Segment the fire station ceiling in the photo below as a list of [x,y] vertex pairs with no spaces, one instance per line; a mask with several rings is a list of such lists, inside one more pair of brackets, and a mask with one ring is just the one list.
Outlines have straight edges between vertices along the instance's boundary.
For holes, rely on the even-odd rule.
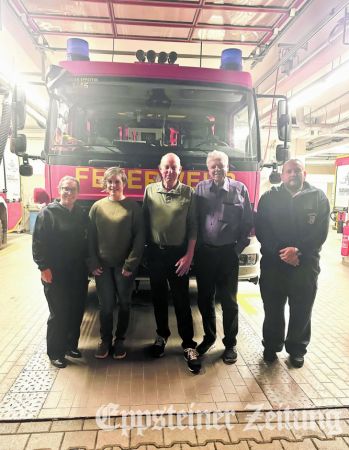
[[[134,62],[136,49],[178,52],[178,64],[218,68],[220,63],[220,53],[224,48],[237,47],[242,50],[245,70],[251,71],[257,93],[271,94],[275,92],[287,95],[291,102],[294,126],[292,143],[297,149],[297,154],[305,154],[314,161],[330,159],[341,153],[349,153],[349,89],[347,79],[349,64],[349,0],[234,0],[230,2],[222,0],[85,0],[81,1],[63,0],[6,0],[6,4],[26,32],[40,56],[35,69],[29,68],[27,51],[22,52],[26,67],[19,69],[33,86],[39,86],[49,65],[66,58],[66,42],[69,37],[85,38],[89,43],[91,60]],[[271,156],[277,142],[269,130],[275,130],[275,110],[266,103],[261,103],[260,108],[262,140]],[[3,21],[6,28],[6,16]]]
[[236,0],[232,3],[221,0],[217,1],[201,0],[102,0],[98,1],[44,0],[11,0],[10,2],[32,33],[41,39],[43,44],[50,48],[56,48],[56,36],[76,36],[88,38],[122,39],[143,41],[147,40],[188,43],[201,42],[243,46],[247,55],[253,52],[263,52],[264,46],[270,46],[278,34],[296,18],[296,13],[306,6],[309,0],[270,0],[263,2],[256,0]]

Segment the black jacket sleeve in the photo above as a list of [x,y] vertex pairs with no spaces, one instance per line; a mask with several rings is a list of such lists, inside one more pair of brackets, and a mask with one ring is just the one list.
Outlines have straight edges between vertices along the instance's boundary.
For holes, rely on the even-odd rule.
[[33,233],[32,244],[32,253],[34,261],[38,266],[39,270],[44,270],[49,268],[49,238],[51,226],[50,219],[50,215],[48,210],[45,207],[37,216]]
[[276,237],[273,232],[273,227],[271,221],[272,216],[270,209],[272,200],[270,191],[262,195],[260,199],[258,204],[257,213],[255,217],[255,228],[256,236],[261,245],[263,252],[272,255],[278,254],[280,245]]

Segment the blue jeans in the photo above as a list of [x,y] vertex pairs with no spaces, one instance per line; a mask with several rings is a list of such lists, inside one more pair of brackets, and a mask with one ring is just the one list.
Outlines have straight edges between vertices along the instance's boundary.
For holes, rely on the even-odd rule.
[[121,267],[111,267],[103,266],[103,273],[95,277],[96,285],[100,308],[100,328],[101,338],[103,342],[112,343],[113,333],[114,309],[116,302],[116,298],[118,298],[119,310],[116,330],[115,333],[115,339],[119,339],[124,340],[129,325],[131,304],[131,299],[133,288],[134,276],[127,277],[123,276]]

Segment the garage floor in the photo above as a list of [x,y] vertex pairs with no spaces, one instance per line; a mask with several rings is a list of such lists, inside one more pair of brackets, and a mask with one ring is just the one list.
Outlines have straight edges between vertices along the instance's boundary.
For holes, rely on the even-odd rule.
[[[55,449],[168,448],[179,450],[202,447],[208,450],[251,449],[340,449],[349,447],[349,267],[342,264],[340,253],[340,237],[332,230],[322,253],[322,271],[319,281],[319,290],[314,309],[312,342],[303,369],[289,368],[286,353],[281,353],[279,361],[269,367],[263,362],[261,340],[262,307],[258,287],[245,282],[239,285],[240,325],[238,344],[239,359],[234,366],[225,366],[220,359],[223,348],[221,341],[203,360],[203,372],[195,376],[188,371],[180,347],[172,310],[172,334],[163,359],[153,361],[145,351],[154,338],[154,321],[147,283],[141,283],[139,292],[134,298],[132,321],[128,341],[128,358],[120,361],[94,359],[93,354],[99,338],[96,297],[91,287],[82,329],[81,347],[84,357],[80,360],[71,360],[64,371],[53,368],[46,357],[45,336],[48,310],[39,278],[39,273],[31,259],[31,235],[11,235],[8,246],[0,252],[1,317],[0,322],[0,449]],[[199,313],[195,304],[195,283],[192,292],[196,335],[199,343],[202,331]]]

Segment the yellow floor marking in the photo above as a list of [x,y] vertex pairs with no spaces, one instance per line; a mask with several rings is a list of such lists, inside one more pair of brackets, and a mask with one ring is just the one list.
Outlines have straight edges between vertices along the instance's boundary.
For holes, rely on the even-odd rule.
[[239,293],[237,297],[238,299],[239,306],[241,306],[246,313],[252,315],[256,315],[257,313],[258,312],[256,308],[252,306],[250,301],[251,299],[256,300],[254,299],[258,299],[261,297],[257,294],[253,293]]

